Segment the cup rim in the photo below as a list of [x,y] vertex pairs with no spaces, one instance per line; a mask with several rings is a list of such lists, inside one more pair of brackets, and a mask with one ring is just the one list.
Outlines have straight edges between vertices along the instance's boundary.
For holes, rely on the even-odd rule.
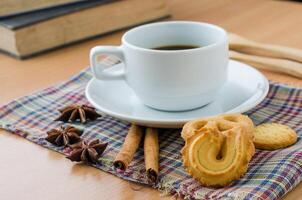
[[[214,24],[207,23],[203,22],[189,21],[167,21],[163,22],[158,22],[141,25],[131,29],[124,33],[122,37],[122,44],[130,47],[136,50],[138,50],[153,53],[171,53],[188,52],[192,52],[201,50],[205,50],[216,46],[227,41],[228,35],[226,31],[226,30],[221,27]],[[127,36],[133,32],[137,31],[144,28],[149,27],[161,25],[165,25],[166,24],[188,24],[201,25],[211,27],[223,33],[224,36],[222,37],[223,39],[217,41],[209,45],[204,46],[192,49],[176,50],[163,50],[151,49],[142,47],[129,43],[126,39]]]

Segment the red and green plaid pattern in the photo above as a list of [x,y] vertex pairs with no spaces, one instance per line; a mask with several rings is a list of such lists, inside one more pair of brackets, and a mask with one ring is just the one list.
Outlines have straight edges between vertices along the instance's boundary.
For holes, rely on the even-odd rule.
[[[216,189],[203,187],[196,181],[186,174],[182,165],[180,150],[185,143],[180,136],[180,130],[170,129],[160,130],[160,157],[159,164],[160,168],[159,181],[154,187],[166,192],[183,197],[191,199],[273,199],[279,198],[295,187],[301,180],[302,174],[302,144],[300,138],[302,134],[302,89],[293,88],[273,83],[270,86],[270,91],[266,99],[258,106],[247,113],[253,120],[257,124],[265,122],[276,122],[285,124],[291,127],[297,131],[299,135],[298,141],[295,145],[285,149],[273,151],[262,151],[258,150],[251,161],[247,173],[239,180],[226,187],[220,189]],[[60,114],[56,109],[72,104],[88,104],[84,94],[85,86],[92,76],[89,70],[85,70],[68,81],[48,88],[34,94],[20,98],[0,107],[0,127],[19,135],[35,143],[64,154],[68,153],[69,149],[64,149],[61,147],[57,147],[45,141],[46,131],[61,126],[62,122],[52,121]],[[145,175],[143,149],[140,147],[128,169],[124,172],[114,170],[112,163],[123,142],[125,136],[129,127],[129,123],[107,116],[81,126],[84,128],[83,137],[88,140],[98,138],[103,141],[110,143],[101,160],[100,164],[93,166],[115,175],[124,179],[133,181],[138,183],[147,184]]]

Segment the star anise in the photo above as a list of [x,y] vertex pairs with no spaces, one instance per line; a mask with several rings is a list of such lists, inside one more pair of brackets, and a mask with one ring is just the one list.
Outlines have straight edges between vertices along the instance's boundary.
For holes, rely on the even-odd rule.
[[97,163],[102,154],[105,150],[108,144],[109,143],[99,143],[101,142],[97,139],[87,143],[86,141],[82,141],[78,143],[69,146],[73,149],[72,150],[70,154],[67,158],[71,160],[71,161],[89,163]]
[[86,123],[88,119],[89,120],[94,120],[102,116],[96,112],[95,108],[85,105],[70,105],[72,106],[68,106],[62,109],[58,109],[61,114],[59,117],[54,120],[57,121],[61,121],[66,122],[71,121],[73,122],[79,119],[81,122],[82,123]]
[[83,131],[71,126],[65,126],[67,127],[61,126],[61,129],[52,129],[46,133],[49,135],[45,138],[48,142],[49,142],[57,146],[65,146],[71,144],[77,143],[77,142],[81,141],[80,135],[81,136],[83,132]]

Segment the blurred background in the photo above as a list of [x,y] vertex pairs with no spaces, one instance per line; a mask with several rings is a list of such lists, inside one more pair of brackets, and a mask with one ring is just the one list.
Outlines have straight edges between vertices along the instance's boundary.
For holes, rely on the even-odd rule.
[[[287,19],[298,13],[293,10],[301,9],[301,5],[297,6],[298,2],[287,3],[284,7],[282,1],[256,0],[223,0],[219,1],[203,0],[188,1],[174,0],[164,1],[166,0],[38,0],[1,0],[0,5],[0,49],[5,53],[21,59],[27,58],[74,43],[93,38],[99,38],[103,35],[115,31],[158,20],[187,20],[200,21],[212,23],[222,26],[231,32],[247,35],[252,38],[261,40],[263,38],[270,42],[269,34],[289,30],[294,25]],[[285,38],[280,38],[279,43],[289,45]],[[292,46],[300,46],[293,39]],[[299,37],[298,34],[293,34],[288,37]],[[92,42],[97,46],[98,42]]]

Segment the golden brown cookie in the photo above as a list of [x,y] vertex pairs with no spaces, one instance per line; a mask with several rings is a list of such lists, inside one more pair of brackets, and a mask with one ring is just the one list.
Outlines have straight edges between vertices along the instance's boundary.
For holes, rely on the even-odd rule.
[[254,129],[254,141],[255,147],[259,149],[270,150],[274,150],[287,147],[293,144],[297,141],[297,135],[295,131],[289,127],[287,126],[275,123],[266,123],[258,126]]
[[253,137],[254,125],[252,121],[248,116],[240,114],[225,114],[223,115],[219,115],[214,117],[202,118],[194,120],[187,122],[184,126],[181,134],[184,139],[185,140],[186,140],[195,134],[196,130],[198,130],[205,126],[209,121],[216,121],[217,127],[220,131],[227,130],[239,125],[243,127],[249,133],[251,137]]
[[185,125],[182,131],[182,136],[186,143],[182,150],[183,163],[186,170],[191,176],[199,181],[202,185],[218,187],[226,185],[232,181],[239,178],[246,172],[249,162],[255,151],[253,140],[253,122],[246,116],[239,114],[234,114],[230,115],[224,115],[216,117],[200,119],[189,122]]

